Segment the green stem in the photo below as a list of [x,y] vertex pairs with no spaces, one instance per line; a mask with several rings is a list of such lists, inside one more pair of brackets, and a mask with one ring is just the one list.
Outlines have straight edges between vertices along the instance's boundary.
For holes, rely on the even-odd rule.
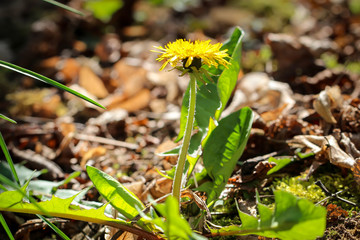
[[180,204],[180,194],[181,188],[183,184],[182,184],[184,168],[186,160],[186,158],[189,146],[193,127],[195,111],[196,99],[196,79],[194,74],[190,73],[190,94],[189,101],[188,114],[182,146],[181,147],[177,164],[174,178],[172,194],[178,201]]

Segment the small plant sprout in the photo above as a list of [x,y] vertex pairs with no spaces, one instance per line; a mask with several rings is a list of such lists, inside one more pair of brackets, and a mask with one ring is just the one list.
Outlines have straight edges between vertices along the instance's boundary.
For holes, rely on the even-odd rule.
[[221,51],[222,43],[211,44],[210,40],[206,41],[202,41],[198,40],[193,42],[189,40],[179,39],[174,42],[170,42],[165,47],[155,47],[159,50],[154,50],[152,51],[162,54],[156,59],[159,61],[165,61],[161,67],[160,71],[164,69],[169,64],[175,69],[182,71],[181,77],[188,73],[190,76],[190,81],[189,108],[183,140],[182,146],[181,146],[175,172],[172,193],[172,194],[180,203],[180,193],[183,186],[184,169],[192,132],[195,114],[196,96],[196,89],[197,80],[200,81],[205,82],[202,76],[202,74],[210,79],[209,74],[203,66],[207,64],[208,68],[213,66],[217,68],[220,64],[227,68],[230,63],[226,59],[230,57],[227,53],[227,49]]

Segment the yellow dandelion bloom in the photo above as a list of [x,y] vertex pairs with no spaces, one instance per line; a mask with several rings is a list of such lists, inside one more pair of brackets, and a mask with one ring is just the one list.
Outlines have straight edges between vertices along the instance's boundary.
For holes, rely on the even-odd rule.
[[210,67],[213,66],[218,67],[219,64],[226,67],[229,63],[225,58],[229,57],[227,50],[220,50],[222,43],[211,44],[210,40],[206,41],[202,41],[198,40],[192,43],[190,40],[179,39],[174,42],[171,42],[166,45],[165,48],[161,47],[155,47],[159,50],[155,50],[152,52],[157,52],[162,54],[155,60],[161,61],[165,60],[164,64],[161,66],[160,70],[162,70],[169,64],[173,67],[178,66],[179,62],[182,62],[183,67],[191,71],[191,67],[195,67],[196,69],[200,69],[203,63],[204,64]]

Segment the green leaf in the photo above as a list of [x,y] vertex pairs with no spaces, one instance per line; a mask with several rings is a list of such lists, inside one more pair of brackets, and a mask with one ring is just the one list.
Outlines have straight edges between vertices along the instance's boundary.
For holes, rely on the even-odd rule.
[[349,7],[352,13],[356,15],[356,14],[360,14],[360,2],[357,0],[349,0],[348,5],[349,3]]
[[1,118],[12,123],[15,123],[16,125],[16,121],[2,114],[0,114],[0,118]]
[[93,100],[65,86],[51,79],[37,73],[29,70],[10,63],[0,60],[0,67],[3,67],[20,73],[27,76],[34,78],[34,79],[42,81],[55,87],[61,89],[70,93],[91,103],[101,108],[105,109],[105,107]]
[[117,211],[130,220],[139,214],[138,209],[143,211],[145,207],[141,201],[137,198],[135,194],[134,194],[126,188],[119,182],[109,175],[91,166],[87,166],[86,169],[89,176],[96,188],[99,192]]
[[[48,214],[55,217],[59,217],[92,222],[101,224],[117,226],[119,224],[123,224],[128,225],[127,221],[116,219],[110,218],[104,215],[105,205],[98,209],[76,210],[72,210],[70,206],[72,201],[76,196],[70,197],[72,198],[63,199],[53,196],[51,200],[37,203],[41,208],[46,209]],[[35,204],[29,203],[23,201],[23,195],[17,191],[7,191],[0,194],[0,211],[7,211],[23,213],[38,214],[44,214]]]
[[61,181],[57,182],[53,182],[44,180],[36,180],[30,181],[28,188],[29,190],[33,190],[39,193],[40,194],[49,195],[55,194],[60,186],[64,185],[71,181],[71,179],[78,177],[81,173],[82,172],[76,171],[71,174],[65,179]]
[[286,166],[293,161],[292,160],[291,158],[281,158],[277,159],[272,157],[270,157],[268,161],[269,162],[273,162],[277,165],[271,169],[267,172],[267,175],[269,175],[278,171]]
[[298,198],[290,193],[283,191],[275,191],[275,209],[274,211],[262,204],[258,204],[258,208],[260,216],[255,222],[253,217],[239,211],[239,215],[243,224],[240,226],[229,226],[215,230],[211,230],[212,236],[244,235],[254,234],[270,238],[275,238],[291,240],[315,239],[322,236],[326,227],[326,210],[324,207],[316,205],[306,199]]
[[7,191],[0,194],[0,211],[7,211],[31,214],[43,214],[43,211],[39,210],[39,206],[42,209],[46,209],[47,213],[48,214],[54,217],[66,218],[70,219],[77,220],[111,226],[117,228],[121,230],[130,232],[141,235],[145,238],[154,240],[158,238],[151,233],[147,232],[135,227],[131,226],[130,222],[124,220],[111,218],[105,215],[106,204],[101,207],[97,209],[78,209],[74,210],[71,204],[76,197],[75,196],[65,199],[58,198],[54,196],[49,201],[39,202],[35,204],[22,201],[23,196],[20,192],[16,191]]
[[221,114],[225,107],[235,87],[238,77],[241,66],[241,45],[244,33],[240,28],[236,28],[233,33],[229,40],[229,42],[225,45],[227,48],[232,50],[230,64],[224,70],[221,74],[217,82],[217,87],[219,96],[221,103],[220,107],[216,113],[216,119],[219,119]]
[[[35,178],[47,171],[45,170],[33,172],[35,171],[31,170],[20,164],[14,164],[13,166],[15,170],[13,170],[17,173],[20,183],[20,185],[23,185],[27,180],[31,178]],[[1,174],[7,178],[16,182],[12,172],[13,172],[10,167],[8,163],[3,161],[0,161],[0,174]]]
[[219,124],[211,134],[204,148],[203,159],[204,165],[210,178],[213,180],[211,190],[208,194],[208,203],[216,199],[224,188],[235,167],[236,164],[242,154],[247,142],[250,132],[253,118],[253,114],[250,108],[246,107],[231,114],[220,121]]
[[162,217],[158,217],[152,218],[147,217],[147,221],[151,222],[163,229],[165,235],[169,239],[190,240],[188,239],[198,240],[202,240],[207,239],[193,232],[189,224],[180,214],[179,209],[179,205],[177,201],[173,196],[169,196],[166,200],[164,204],[157,204],[155,207],[158,212],[165,218],[165,221]]
[[120,0],[89,0],[85,1],[85,9],[90,10],[96,18],[104,22],[108,22],[111,18],[113,14],[123,6],[123,2]]
[[70,7],[66,5],[53,0],[42,0],[46,2],[47,2],[56,6],[64,9],[74,13],[78,14],[82,16],[86,16],[85,15],[84,13],[80,11]]

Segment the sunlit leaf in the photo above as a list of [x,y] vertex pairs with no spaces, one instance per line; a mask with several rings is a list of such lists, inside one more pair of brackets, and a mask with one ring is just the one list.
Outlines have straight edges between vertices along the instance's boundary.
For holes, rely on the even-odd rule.
[[123,6],[123,2],[120,0],[88,0],[84,2],[85,5],[85,9],[90,10],[96,18],[100,19],[104,22],[108,22],[111,18],[113,14]]
[[229,226],[219,229],[211,229],[211,236],[247,235],[254,234],[270,238],[275,238],[291,240],[315,239],[323,235],[326,227],[326,210],[324,207],[316,205],[306,199],[298,198],[290,193],[283,191],[275,191],[275,210],[272,210],[268,207],[262,204],[258,204],[259,218],[248,215],[239,211],[239,215],[243,224],[240,226]]
[[155,206],[156,210],[160,213],[162,217],[148,218],[146,220],[155,224],[161,228],[164,232],[165,236],[169,239],[188,240],[205,240],[206,238],[193,232],[189,224],[180,214],[179,209],[179,205],[177,201],[173,196],[169,196],[163,204],[158,204]]
[[[129,225],[126,221],[112,218],[105,216],[104,211],[106,206],[105,205],[99,209],[73,210],[70,206],[76,196],[69,198],[65,199],[61,199],[54,196],[50,201],[38,202],[37,204],[44,209],[46,209],[48,214],[55,217],[59,217],[85,221],[113,226],[124,225]],[[0,211],[7,211],[23,213],[38,214],[44,214],[38,207],[31,203],[23,202],[23,195],[17,191],[7,191],[0,194]]]
[[270,157],[268,161],[269,162],[273,162],[277,165],[271,169],[267,172],[267,175],[269,175],[278,171],[286,166],[293,161],[292,160],[291,158],[281,158],[277,159],[273,157]]
[[217,87],[220,100],[221,104],[219,108],[216,113],[216,119],[220,118],[222,112],[226,106],[227,103],[230,98],[233,91],[235,87],[237,81],[241,66],[241,51],[242,41],[244,33],[240,28],[236,28],[233,33],[225,47],[232,50],[231,58],[230,63],[224,70],[221,74],[217,82]]
[[211,134],[204,148],[203,161],[208,174],[212,180],[210,190],[208,193],[208,203],[215,199],[220,195],[233,171],[237,162],[242,154],[247,142],[251,130],[253,115],[251,109],[247,107],[231,114],[220,121],[219,124]]
[[143,210],[145,207],[141,201],[136,197],[136,195],[127,189],[119,182],[109,175],[91,166],[87,166],[86,169],[89,176],[91,180],[94,184],[96,188],[99,192],[117,211],[130,220],[134,218],[138,213],[138,209]]

